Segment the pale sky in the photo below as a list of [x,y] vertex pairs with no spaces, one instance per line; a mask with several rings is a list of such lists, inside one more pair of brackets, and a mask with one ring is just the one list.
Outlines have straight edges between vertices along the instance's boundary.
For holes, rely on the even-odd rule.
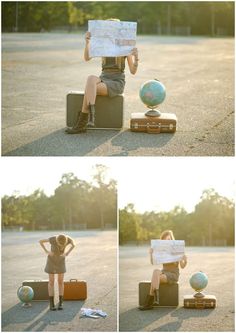
[[129,203],[134,203],[136,211],[141,212],[155,210],[155,211],[172,209],[176,205],[181,205],[188,211],[192,211],[195,205],[199,200],[204,189],[213,188],[221,195],[231,198],[235,198],[235,163],[233,158],[229,157],[210,157],[206,158],[202,157],[111,157],[85,157],[36,157],[32,158],[24,157],[8,157],[1,160],[1,196],[6,194],[9,195],[17,191],[23,194],[31,194],[36,188],[41,188],[49,195],[53,194],[54,190],[58,185],[63,173],[73,172],[76,176],[89,182],[92,180],[93,168],[96,164],[102,164],[109,167],[109,177],[118,181],[118,202],[119,208],[123,208]]

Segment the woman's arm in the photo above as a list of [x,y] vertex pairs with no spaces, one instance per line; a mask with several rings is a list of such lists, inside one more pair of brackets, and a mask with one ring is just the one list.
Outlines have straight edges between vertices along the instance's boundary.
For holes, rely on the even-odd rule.
[[41,246],[44,250],[46,254],[49,254],[51,252],[47,250],[44,244],[45,243],[49,242],[49,239],[42,239],[44,240],[40,240],[39,242]]
[[180,262],[180,266],[182,269],[186,267],[185,266],[187,265],[187,257],[185,254]]
[[133,49],[131,54],[127,56],[127,59],[129,67],[130,73],[134,75],[137,71],[139,58],[138,57],[138,50],[139,49],[135,48]]
[[74,249],[75,245],[73,241],[69,244],[70,246],[70,247],[66,253],[65,251],[65,256],[68,256],[70,252]]
[[88,61],[92,58],[90,57],[89,56],[89,47],[91,34],[90,32],[86,32],[85,37],[85,43],[86,41],[84,52],[84,60],[86,61]]
[[149,249],[150,257],[150,261],[153,266],[153,258],[152,253],[153,255],[153,249],[151,248]]

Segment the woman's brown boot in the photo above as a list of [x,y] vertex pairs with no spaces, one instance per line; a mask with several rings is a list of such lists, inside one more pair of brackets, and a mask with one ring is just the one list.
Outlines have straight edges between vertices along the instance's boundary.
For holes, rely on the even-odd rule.
[[142,310],[149,310],[153,308],[154,296],[150,295],[147,295],[145,303],[143,306],[139,306],[139,309]]
[[59,299],[58,310],[63,310],[63,296],[59,296]]
[[88,121],[88,113],[86,113],[80,112],[78,120],[75,125],[71,128],[66,129],[66,132],[69,134],[75,134],[82,133],[86,132],[86,129]]
[[90,103],[89,108],[89,116],[88,127],[95,127],[95,105],[91,105]]
[[50,306],[50,310],[55,311],[56,311],[56,308],[54,302],[54,296],[50,296],[49,299]]

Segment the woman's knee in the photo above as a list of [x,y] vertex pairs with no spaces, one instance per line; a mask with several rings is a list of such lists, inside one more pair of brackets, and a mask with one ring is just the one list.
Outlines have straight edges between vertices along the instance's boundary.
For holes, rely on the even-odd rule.
[[58,276],[58,285],[63,285],[64,281],[64,277]]
[[97,76],[93,75],[89,75],[87,79],[87,84],[98,84],[96,83],[100,82],[100,80]]
[[51,277],[51,280],[50,278],[48,283],[50,287],[54,287],[54,278],[52,279]]
[[156,269],[153,271],[153,275],[157,275],[160,276],[161,274],[161,270],[160,269]]

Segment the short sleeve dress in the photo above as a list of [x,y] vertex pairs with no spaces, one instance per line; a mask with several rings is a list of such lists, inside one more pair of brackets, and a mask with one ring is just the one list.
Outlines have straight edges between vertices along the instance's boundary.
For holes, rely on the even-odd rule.
[[[59,246],[57,244],[56,240],[56,236],[54,236],[49,238],[49,241],[51,245],[51,252],[53,253],[53,257],[48,255],[46,264],[45,269],[44,271],[49,274],[57,274],[64,273],[66,272],[65,257],[63,256],[61,256],[64,252],[65,247],[63,250],[60,250]],[[69,237],[67,237],[67,242],[66,246],[73,243],[72,239]]]
[[102,72],[100,76],[101,81],[105,83],[107,87],[109,97],[114,97],[118,95],[123,93],[125,85],[125,76],[124,72],[125,68],[125,61],[126,57],[103,57],[102,60]]

